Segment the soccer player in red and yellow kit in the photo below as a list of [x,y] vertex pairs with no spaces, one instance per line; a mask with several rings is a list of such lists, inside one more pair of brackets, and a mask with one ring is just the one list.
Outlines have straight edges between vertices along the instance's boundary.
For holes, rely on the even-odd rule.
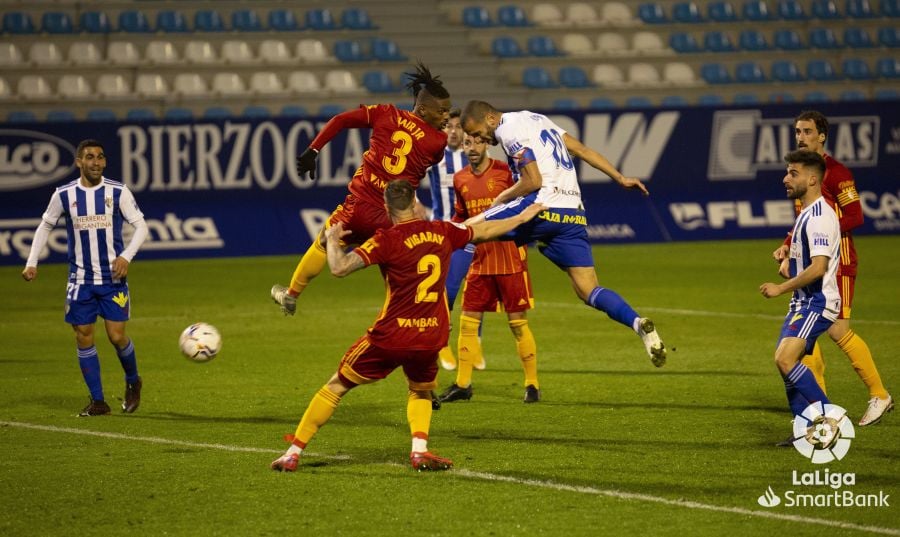
[[[431,166],[442,160],[448,136],[441,130],[449,119],[450,97],[442,82],[420,63],[416,67],[416,73],[406,73],[410,80],[407,86],[414,94],[416,101],[412,112],[401,110],[390,104],[364,106],[334,116],[297,160],[298,176],[303,177],[307,172],[315,179],[317,153],[342,130],[354,128],[371,128],[369,148],[363,155],[363,161],[348,186],[349,192],[343,203],[338,206],[326,221],[325,229],[339,221],[349,233],[343,239],[347,245],[357,245],[366,241],[378,230],[392,226],[383,204],[383,191],[390,180],[405,179],[415,188]],[[289,286],[275,285],[271,290],[272,297],[286,315],[293,315],[296,309],[296,300],[312,279],[324,269],[326,258],[324,235],[320,234],[300,260],[294,272]]]
[[271,468],[280,471],[295,471],[302,451],[316,433],[330,418],[343,396],[357,385],[375,383],[400,366],[407,378],[409,390],[407,416],[412,436],[411,464],[415,470],[447,470],[453,462],[428,452],[427,443],[432,413],[431,392],[436,386],[438,352],[447,342],[449,331],[449,316],[445,285],[451,253],[469,242],[478,242],[498,237],[529,220],[547,207],[539,205],[514,217],[466,226],[450,222],[422,220],[416,213],[415,189],[408,181],[394,180],[385,187],[384,198],[394,227],[378,230],[372,238],[350,252],[343,251],[342,240],[349,233],[339,221],[325,231],[328,263],[333,274],[342,277],[370,265],[378,264],[385,280],[387,295],[381,314],[363,337],[356,341],[344,355],[336,372],[311,400],[284,455],[272,462]]
[[[828,133],[828,122],[826,117],[818,111],[804,111],[795,120],[795,136],[798,148],[818,153],[825,158],[826,171],[822,187],[822,193],[827,202],[833,207],[838,217],[841,231],[840,262],[837,276],[842,305],[839,317],[828,330],[829,336],[848,357],[857,373],[869,390],[870,397],[867,409],[859,422],[860,427],[878,422],[893,406],[892,398],[885,388],[866,342],[850,328],[850,317],[857,271],[857,256],[851,231],[863,224],[863,212],[852,173],[841,163],[824,151]],[[824,372],[825,366],[820,347],[816,344],[811,355],[806,356],[803,362],[814,374],[821,387],[825,390]],[[782,246],[775,250],[773,257],[782,264],[787,257],[791,237],[789,235]]]
[[[478,335],[484,312],[497,311],[500,302],[507,314],[510,328],[516,341],[517,349],[525,374],[525,403],[539,402],[540,394],[537,374],[536,345],[525,314],[534,304],[527,268],[526,246],[517,247],[513,240],[489,242],[477,245],[473,261],[468,273],[463,294],[458,351],[459,360],[456,381],[438,398],[442,403],[472,398],[471,382],[473,366],[481,360],[482,347]],[[467,135],[462,145],[470,164],[454,175],[454,187],[456,194],[454,221],[461,221],[476,216],[491,207],[496,197],[514,184],[509,166],[488,156],[486,141]]]

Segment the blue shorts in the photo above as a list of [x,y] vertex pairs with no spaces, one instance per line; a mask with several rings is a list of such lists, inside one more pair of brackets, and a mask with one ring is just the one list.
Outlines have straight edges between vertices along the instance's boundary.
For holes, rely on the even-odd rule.
[[[584,209],[562,208],[550,208],[537,216],[529,222],[521,225],[506,236],[507,240],[515,240],[518,245],[526,244],[537,241],[539,251],[552,262],[562,269],[570,267],[594,267],[594,262],[592,252],[586,229],[587,223]],[[486,220],[495,220],[515,216],[534,203],[538,192],[534,192],[529,195],[492,208],[484,212]]]
[[833,321],[825,318],[820,310],[808,308],[803,308],[798,311],[789,311],[785,318],[781,331],[779,342],[786,337],[794,337],[804,339],[806,342],[805,354],[811,354],[817,338],[829,328],[833,323]]
[[118,283],[98,285],[69,283],[67,287],[65,315],[65,322],[74,325],[87,325],[95,323],[98,315],[109,321],[128,321],[130,316],[130,298],[127,283],[123,281]]

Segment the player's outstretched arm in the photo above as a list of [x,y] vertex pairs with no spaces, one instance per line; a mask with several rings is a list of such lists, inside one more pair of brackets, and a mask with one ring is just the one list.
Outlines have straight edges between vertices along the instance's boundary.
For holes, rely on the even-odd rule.
[[296,157],[296,166],[298,177],[302,179],[308,172],[311,180],[315,180],[317,171],[316,162],[319,151],[339,133],[343,130],[353,128],[363,128],[369,126],[369,115],[367,109],[362,107],[340,113],[331,118],[300,156]]
[[519,197],[527,195],[541,188],[542,184],[542,176],[536,162],[532,161],[520,167],[520,176],[519,181],[502,192],[497,196],[492,204],[494,206],[511,201]]
[[505,219],[497,220],[485,220],[477,222],[470,226],[473,231],[473,235],[472,242],[481,242],[496,239],[516,228],[516,227],[529,221],[541,212],[548,208],[542,204],[536,203],[531,205],[517,215]]
[[563,139],[567,149],[571,155],[584,161],[593,167],[603,172],[615,181],[621,186],[628,189],[638,189],[646,195],[650,194],[645,186],[639,179],[626,177],[621,173],[601,154],[583,144],[581,141],[565,133]]
[[359,255],[352,251],[348,253],[343,250],[341,239],[350,234],[350,230],[344,230],[341,222],[337,222],[325,231],[327,260],[332,274],[338,277],[344,277],[357,270],[364,268],[365,264],[363,260]]

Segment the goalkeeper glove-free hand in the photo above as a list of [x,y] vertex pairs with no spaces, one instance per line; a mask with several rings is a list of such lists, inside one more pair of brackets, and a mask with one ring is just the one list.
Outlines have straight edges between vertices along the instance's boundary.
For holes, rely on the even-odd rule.
[[296,160],[296,168],[298,176],[302,180],[304,177],[306,172],[309,172],[311,181],[316,179],[316,168],[317,170],[316,162],[318,151],[312,148],[307,148]]

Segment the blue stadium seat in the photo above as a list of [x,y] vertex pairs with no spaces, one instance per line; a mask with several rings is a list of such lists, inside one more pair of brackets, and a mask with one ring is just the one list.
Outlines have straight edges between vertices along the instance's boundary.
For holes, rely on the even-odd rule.
[[568,111],[579,110],[581,106],[576,99],[570,98],[561,98],[553,100],[552,107],[555,110],[564,111]]
[[42,31],[51,34],[70,34],[74,32],[73,23],[72,19],[68,13],[60,12],[45,12],[42,16],[42,21],[41,25]]
[[268,15],[268,25],[271,30],[287,32],[298,31],[300,27],[293,11],[286,9],[276,9],[270,11]]
[[13,110],[8,113],[7,118],[7,123],[30,123],[39,122],[34,112],[27,110]]
[[498,57],[503,58],[520,57],[525,55],[517,41],[513,38],[508,36],[498,36],[492,41],[491,48],[493,54]]
[[777,60],[771,64],[771,76],[773,80],[780,82],[786,82],[790,83],[797,82],[802,82],[804,78],[795,62],[791,60]]
[[626,99],[625,104],[625,108],[650,108],[654,106],[650,99],[648,97],[640,96],[631,96]]
[[856,27],[846,28],[844,32],[843,41],[846,46],[852,48],[872,48],[874,45],[867,31],[862,28]]
[[770,49],[770,47],[762,33],[756,30],[744,30],[740,32],[739,41],[740,49],[751,51],[762,51]]
[[839,96],[839,101],[864,101],[868,99],[866,95],[863,91],[859,90],[852,89],[843,91]]
[[166,10],[158,12],[156,21],[157,29],[164,32],[173,33],[184,33],[189,32],[187,21],[184,15],[180,11]]
[[858,58],[848,58],[843,60],[842,65],[842,72],[845,77],[855,81],[868,80],[872,78],[872,74],[866,62]]
[[157,114],[153,111],[147,108],[137,108],[133,109],[129,109],[126,114],[126,120],[133,121],[152,121],[157,119]]
[[810,30],[809,39],[810,46],[814,48],[830,50],[843,48],[830,28],[818,27]]
[[661,106],[666,107],[681,107],[688,106],[688,102],[683,96],[679,95],[667,95],[662,98],[661,102]]
[[775,92],[770,94],[768,99],[770,103],[792,103],[796,102],[796,98],[793,94],[786,92]]
[[721,95],[715,94],[707,94],[701,95],[698,99],[697,104],[701,106],[717,106],[725,103]]
[[735,76],[738,83],[762,83],[766,81],[765,75],[760,65],[755,62],[740,62],[735,69]]
[[378,28],[373,23],[367,11],[359,8],[347,8],[342,12],[341,19],[341,24],[345,29],[354,30],[368,30]]
[[243,110],[240,115],[240,117],[247,118],[255,118],[262,119],[271,117],[271,113],[267,106],[260,105],[247,105]]
[[522,76],[522,81],[525,86],[532,89],[548,89],[558,87],[556,83],[553,80],[550,74],[545,68],[537,66],[533,66],[525,69]]
[[736,50],[728,34],[720,31],[710,31],[705,34],[704,39],[704,45],[706,50],[712,52],[732,52]]
[[127,10],[119,13],[118,24],[118,30],[120,31],[132,33],[148,33],[152,32],[149,22],[146,16],[142,11],[132,10]]
[[410,112],[414,110],[414,103],[410,101],[402,101],[404,102],[400,102],[394,103],[395,107],[399,109],[400,110],[410,111]]
[[900,17],[900,0],[881,0],[880,5],[880,12],[882,16],[886,17],[895,18]]
[[222,106],[213,106],[205,109],[203,113],[203,119],[209,119],[218,120],[231,118],[233,115],[231,111],[227,108]]
[[345,107],[341,105],[329,103],[321,106],[317,112],[317,115],[326,117],[330,117],[338,114],[344,111]]
[[681,32],[674,32],[670,35],[669,44],[672,49],[679,53],[693,53],[700,52],[701,48],[692,34]]
[[3,32],[13,34],[31,34],[35,32],[34,25],[30,15],[28,13],[20,12],[8,12],[3,14]]
[[739,20],[739,19],[730,1],[723,1],[714,1],[707,4],[707,13],[710,20],[717,22],[734,22]]
[[844,18],[838,10],[834,0],[813,0],[812,5],[812,13],[815,18],[823,20],[836,20]]
[[362,84],[369,92],[377,94],[380,93],[395,93],[399,91],[399,88],[395,87],[388,73],[380,70],[371,71],[365,72],[362,78]]
[[782,19],[792,21],[800,21],[807,20],[807,16],[803,9],[803,6],[796,0],[779,0],[778,5],[778,14]]
[[848,17],[859,19],[875,18],[875,14],[872,10],[868,0],[847,0],[846,2],[845,11]]
[[733,104],[740,105],[754,105],[759,104],[759,99],[757,95],[752,93],[739,93],[735,94],[732,100]]
[[543,35],[536,35],[528,38],[527,43],[527,50],[534,56],[546,57],[559,56],[563,54],[556,48],[555,42],[550,37]]
[[778,29],[774,35],[774,44],[777,49],[792,51],[797,50],[801,50],[807,48],[796,31],[789,29]]
[[895,79],[900,79],[900,59],[895,57],[891,58],[880,58],[876,64],[876,73],[878,77],[883,78],[897,80]]
[[878,29],[878,41],[881,46],[892,48],[896,48],[900,47],[900,27],[883,27]]
[[749,21],[767,21],[774,20],[764,0],[745,0],[743,7],[743,17]]
[[69,110],[51,110],[47,112],[46,119],[47,122],[58,123],[62,123],[75,122],[76,120],[75,114]]
[[672,14],[674,22],[683,23],[699,23],[704,22],[703,18],[697,5],[692,1],[687,2],[681,2],[674,4]]
[[310,116],[309,111],[305,107],[297,105],[285,105],[281,110],[279,116],[287,118],[301,118]]
[[830,97],[826,93],[822,91],[810,91],[805,94],[804,93],[803,102],[810,103],[826,103],[831,101]]
[[326,8],[321,9],[309,9],[305,14],[306,27],[315,30],[335,30],[339,28],[330,10]]
[[701,66],[700,72],[701,76],[708,84],[726,84],[731,82],[731,77],[726,68],[721,63],[706,63]]
[[218,11],[210,10],[202,10],[196,12],[194,18],[194,30],[202,32],[221,32],[225,30],[223,19]]
[[193,114],[192,110],[188,108],[178,107],[173,107],[165,110],[163,117],[165,120],[174,121],[189,121],[193,119]]
[[900,91],[893,89],[888,88],[886,89],[877,89],[874,96],[875,100],[880,101],[887,101],[900,100]]
[[517,5],[505,5],[498,8],[497,15],[499,23],[508,27],[526,27],[531,25],[521,7]]
[[807,67],[807,77],[812,80],[819,81],[833,81],[840,80],[840,76],[836,72],[832,64],[828,60],[816,59],[808,60]]
[[256,11],[247,9],[233,11],[231,17],[232,29],[238,31],[251,32],[262,31],[263,29],[261,21]]
[[409,58],[401,53],[397,44],[390,39],[376,38],[371,39],[371,50],[373,58],[380,61],[405,61]]
[[566,66],[559,69],[559,81],[562,86],[572,88],[585,88],[594,86],[587,74],[581,67],[575,66]]
[[608,98],[602,97],[594,98],[589,102],[588,108],[593,109],[609,109],[616,108],[614,101]]
[[668,22],[662,7],[659,3],[642,3],[638,9],[638,16],[644,23],[651,24],[663,24]]
[[86,118],[89,121],[97,121],[112,122],[117,121],[118,118],[113,110],[105,108],[101,108],[99,109],[91,109],[87,111]]
[[79,27],[82,32],[95,33],[108,33],[111,31],[111,27],[108,16],[104,12],[90,11],[81,14]]
[[463,14],[462,16],[464,25],[474,28],[481,28],[492,27],[494,25],[487,10],[481,6],[468,6],[463,9]]
[[339,61],[347,63],[363,62],[370,60],[370,56],[362,48],[359,42],[347,40],[341,40],[334,43],[334,50],[335,56]]

